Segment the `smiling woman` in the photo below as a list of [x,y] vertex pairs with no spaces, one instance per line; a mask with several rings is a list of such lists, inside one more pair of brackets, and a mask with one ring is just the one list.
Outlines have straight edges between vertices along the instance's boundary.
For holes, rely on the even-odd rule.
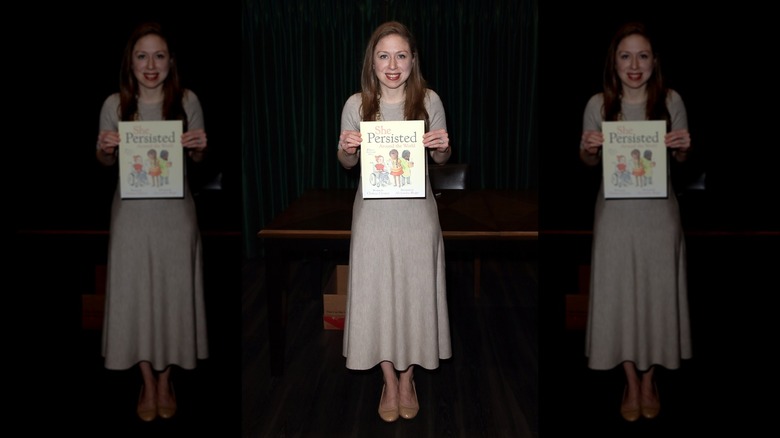
[[[420,408],[413,379],[414,365],[430,369],[438,368],[440,359],[451,358],[451,352],[446,292],[443,243],[436,204],[426,175],[426,199],[363,199],[360,185],[354,202],[350,255],[350,274],[343,349],[348,369],[365,370],[380,365],[384,381],[378,412],[383,421],[392,422],[401,417],[412,420]],[[363,140],[359,130],[361,121],[424,120],[426,131],[421,138],[435,164],[444,164],[451,154],[443,105],[438,95],[427,87],[420,71],[416,43],[410,31],[401,23],[389,22],[378,27],[367,44],[362,71],[362,90],[349,98],[344,106],[337,157],[346,169],[357,165]],[[396,186],[403,186],[408,170],[397,149],[389,151],[390,174]],[[390,237],[379,242],[375,239],[378,230]]]
[[133,73],[138,82],[139,88],[143,89],[143,93],[150,93],[161,86],[167,78],[169,72],[171,61],[166,42],[160,36],[153,34],[149,34],[138,40],[134,47],[132,55],[133,59],[132,64]]
[[[103,343],[106,369],[125,370],[138,365],[144,382],[138,397],[137,414],[145,422],[158,417],[169,418],[176,413],[177,404],[170,377],[173,364],[185,369],[195,368],[197,360],[208,357],[202,276],[201,241],[192,197],[185,181],[184,199],[121,199],[118,188],[112,203]],[[173,53],[160,26],[153,22],[137,27],[127,44],[120,73],[120,92],[108,97],[102,107],[96,155],[101,164],[112,165],[117,162],[117,151],[122,143],[118,131],[118,121],[143,120],[181,120],[184,132],[180,138],[192,161],[203,160],[206,143],[201,106],[194,93],[180,87]],[[137,159],[138,183],[157,185],[166,182],[167,152],[150,149],[146,161]]]
[[[590,369],[603,370],[622,367],[627,377],[620,412],[627,421],[656,417],[660,410],[660,401],[654,375],[657,366],[673,369],[679,368],[681,360],[692,356],[688,309],[686,271],[686,252],[676,196],[671,189],[667,198],[605,199],[603,182],[595,206],[589,310],[586,341],[586,353]],[[617,31],[608,50],[604,70],[604,90],[590,99],[585,110],[579,157],[588,165],[602,165],[604,136],[601,130],[603,121],[630,121],[663,120],[668,130],[663,140],[675,162],[685,162],[690,146],[685,106],[676,92],[664,86],[659,63],[644,24],[628,23]],[[638,186],[652,182],[652,154],[641,155],[638,149],[630,151],[631,174],[621,183]],[[624,156],[618,169],[626,170]],[[667,184],[671,184],[670,173],[667,173]]]
[[391,90],[397,90],[405,84],[410,74],[414,61],[409,50],[409,45],[405,39],[398,35],[392,34],[379,41],[375,49],[374,62],[373,69],[376,76],[388,96],[384,100],[389,103],[396,103],[403,100],[403,94],[396,93],[391,94]]
[[655,64],[655,60],[652,49],[648,40],[642,36],[635,33],[624,38],[618,45],[615,66],[615,70],[622,84],[623,90],[623,101],[631,103],[633,101],[641,102],[644,96],[644,89],[652,74]]

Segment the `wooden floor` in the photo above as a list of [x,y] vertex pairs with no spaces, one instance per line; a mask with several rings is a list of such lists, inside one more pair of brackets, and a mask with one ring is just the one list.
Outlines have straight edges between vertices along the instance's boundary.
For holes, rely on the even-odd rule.
[[447,436],[538,437],[538,324],[537,309],[538,283],[535,257],[507,256],[500,258],[482,260],[482,296],[474,298],[472,263],[452,257],[448,259],[448,301],[451,321],[453,356],[433,372],[416,368],[415,378],[421,409],[417,418],[389,424],[382,421],[376,413],[381,391],[382,377],[378,367],[366,372],[347,371],[342,353],[342,332],[322,330],[322,302],[318,291],[321,278],[310,278],[329,271],[330,265],[323,269],[318,266],[321,261],[303,260],[293,269],[294,286],[288,300],[287,350],[284,376],[274,378],[269,375],[267,332],[265,325],[265,295],[262,269],[256,260],[244,265],[244,325],[242,410],[244,437],[312,436],[365,437],[397,436],[432,437]]
[[652,420],[641,419],[632,423],[624,421],[619,412],[625,381],[621,367],[604,372],[587,369],[584,331],[564,331],[563,295],[576,291],[577,271],[572,266],[589,262],[590,237],[543,236],[539,246],[544,248],[540,257],[541,298],[540,383],[540,436],[657,437],[680,436],[763,436],[767,428],[774,428],[776,403],[762,401],[760,394],[776,394],[778,387],[775,360],[765,360],[776,342],[777,301],[767,295],[769,288],[773,297],[780,288],[774,285],[779,259],[769,251],[780,243],[780,235],[744,235],[725,233],[700,233],[686,236],[688,270],[688,293],[694,358],[684,361],[678,370],[656,369],[656,379],[662,407],[660,415]]
[[203,242],[210,357],[192,371],[175,370],[174,377],[180,412],[172,420],[143,423],[134,415],[135,404],[141,382],[138,370],[108,371],[102,367],[100,332],[80,329],[80,295],[94,288],[94,265],[105,262],[106,236],[28,236],[20,241],[6,287],[5,395],[11,406],[8,416],[30,433],[73,432],[82,437],[218,436],[273,437],[291,436],[378,437],[383,436],[550,437],[586,435],[604,437],[707,436],[725,431],[737,436],[762,436],[774,423],[778,385],[773,354],[776,343],[778,247],[780,234],[766,235],[693,235],[687,237],[689,297],[694,356],[675,371],[659,369],[657,378],[663,408],[658,419],[626,423],[618,410],[624,383],[620,370],[592,371],[585,364],[583,331],[566,331],[564,295],[577,289],[577,266],[589,259],[589,236],[541,237],[536,250],[483,258],[482,296],[474,298],[472,266],[463,254],[448,256],[448,294],[454,356],[434,371],[418,370],[415,375],[422,410],[415,420],[385,424],[376,413],[381,387],[380,371],[354,372],[347,370],[341,352],[342,332],[322,330],[321,282],[337,259],[300,260],[292,270],[293,286],[288,297],[287,346],[284,376],[270,377],[264,274],[260,260],[240,260],[239,238],[206,237]]
[[415,373],[422,411],[416,420],[385,424],[376,413],[381,387],[381,373],[377,370],[359,373],[346,370],[341,352],[342,332],[322,330],[318,285],[322,283],[320,261],[302,261],[292,273],[294,287],[288,300],[289,312],[285,374],[279,378],[270,378],[264,308],[263,273],[256,261],[244,264],[242,430],[245,437],[319,436],[350,437],[378,436],[547,437],[575,436],[626,437],[708,436],[730,430],[737,436],[756,436],[773,422],[774,403],[761,401],[756,394],[775,394],[778,386],[770,353],[776,333],[775,276],[778,260],[769,250],[780,244],[780,235],[700,234],[687,236],[689,299],[694,355],[677,370],[656,369],[656,378],[663,409],[658,418],[630,423],[621,418],[619,408],[625,382],[621,368],[598,372],[587,368],[584,331],[565,330],[565,294],[577,292],[579,266],[590,262],[590,236],[540,238],[540,254],[507,254],[483,261],[483,294],[475,299],[471,290],[473,274],[467,258],[448,257],[448,291],[454,355],[437,370]]
[[14,420],[23,431],[20,435],[99,437],[241,436],[240,324],[239,318],[241,261],[239,236],[204,236],[204,283],[209,343],[209,359],[198,362],[197,369],[186,371],[174,366],[172,377],[179,407],[177,414],[170,420],[158,419],[150,423],[141,422],[134,412],[142,381],[137,366],[125,371],[109,371],[104,368],[101,352],[101,331],[81,329],[81,296],[95,291],[95,266],[106,263],[107,234],[64,234],[22,236],[17,256],[20,262],[13,275],[22,281],[12,294],[14,301],[7,301],[8,322],[5,360],[7,373],[4,387],[9,410],[6,418]]

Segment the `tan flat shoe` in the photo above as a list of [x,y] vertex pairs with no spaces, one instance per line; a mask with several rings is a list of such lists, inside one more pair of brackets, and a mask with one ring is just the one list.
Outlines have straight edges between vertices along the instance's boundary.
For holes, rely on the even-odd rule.
[[157,405],[157,413],[161,418],[165,419],[169,419],[174,416],[177,410],[177,406],[175,394],[172,383],[168,385],[170,385],[171,403],[162,403],[158,398]]
[[419,404],[417,396],[416,389],[414,381],[412,381],[412,406],[406,406],[400,403],[400,396],[399,399],[399,410],[400,416],[406,419],[411,419],[415,418],[419,411]]
[[393,408],[383,409],[384,399],[385,401],[385,395],[386,385],[383,385],[382,393],[379,406],[378,411],[380,418],[386,422],[395,422],[399,417],[399,409],[397,405]]
[[622,416],[626,421],[633,422],[640,418],[640,407],[632,408],[634,407],[628,407],[626,403],[627,385],[624,389],[623,399],[621,403],[621,407],[620,411]]
[[142,385],[139,395],[137,406],[137,415],[142,421],[149,422],[153,421],[157,415],[157,406],[155,405],[151,407],[143,407],[142,404],[144,389],[144,385]]
[[656,402],[649,404],[641,403],[641,413],[645,418],[650,419],[657,417],[660,411],[660,399],[658,395],[658,391],[657,387],[654,382],[654,390],[656,398]]

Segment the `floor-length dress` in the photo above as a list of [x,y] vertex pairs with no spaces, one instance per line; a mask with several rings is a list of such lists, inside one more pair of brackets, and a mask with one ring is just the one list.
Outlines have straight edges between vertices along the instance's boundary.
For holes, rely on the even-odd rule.
[[[391,361],[396,369],[404,370],[411,365],[419,365],[428,369],[438,368],[439,360],[450,358],[451,352],[445,278],[445,256],[436,203],[426,176],[426,199],[364,199],[359,186],[354,203],[351,236],[348,300],[343,346],[343,351],[349,369],[368,369],[383,361]],[[446,128],[444,109],[437,94],[429,89],[425,103],[429,116],[430,130]],[[342,116],[342,129],[359,131],[360,113],[360,94],[355,94],[346,102]],[[403,120],[403,104],[381,104],[380,109],[383,120]]]
[[[625,361],[633,361],[640,370],[645,370],[654,365],[660,365],[670,369],[678,368],[682,359],[691,358],[691,344],[688,312],[685,246],[677,201],[669,179],[668,199],[605,199],[603,183],[596,202],[594,225],[590,302],[586,341],[586,352],[590,369],[611,369]],[[603,97],[599,94],[591,98],[586,108],[583,130],[601,131]],[[671,118],[672,130],[687,128],[686,111],[680,96],[670,89],[667,105]],[[645,120],[645,104],[622,104],[623,120]]]
[[[154,369],[161,370],[172,364],[187,369],[195,368],[197,360],[208,357],[205,311],[203,295],[201,241],[197,223],[194,203],[185,179],[185,197],[181,199],[121,199],[118,187],[112,204],[103,339],[103,354],[106,368],[118,370],[127,369],[142,361],[149,361]],[[100,130],[117,131],[119,96],[115,93],[106,100],[101,111]],[[200,104],[194,93],[186,91],[183,104],[188,120],[188,130],[203,129],[203,120]],[[160,120],[162,116],[162,105],[139,103],[140,120]]]

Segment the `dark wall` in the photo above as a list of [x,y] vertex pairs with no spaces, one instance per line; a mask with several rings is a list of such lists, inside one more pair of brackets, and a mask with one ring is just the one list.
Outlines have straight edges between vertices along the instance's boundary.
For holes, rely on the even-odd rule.
[[[745,359],[771,340],[773,314],[766,291],[771,289],[777,257],[770,256],[778,238],[758,231],[778,231],[780,222],[773,206],[776,202],[772,168],[778,157],[775,137],[777,89],[771,64],[777,38],[768,22],[772,14],[743,2],[723,5],[720,10],[708,5],[694,9],[683,2],[663,1],[635,3],[609,0],[597,2],[542,2],[540,9],[540,210],[543,233],[540,239],[540,428],[543,434],[565,436],[592,430],[603,436],[663,435],[665,431],[705,430],[732,426],[748,430],[771,416],[756,414],[754,405],[736,406],[712,425],[692,420],[690,406],[705,405],[707,400],[743,400],[750,388],[763,385],[764,375],[755,372],[755,362]],[[623,378],[619,369],[606,374],[587,370],[584,353],[585,333],[565,331],[566,294],[587,293],[587,282],[581,287],[578,269],[589,269],[591,240],[589,235],[554,234],[554,230],[591,230],[601,168],[587,169],[578,158],[583,110],[590,96],[600,91],[605,55],[613,33],[622,23],[635,20],[646,22],[660,39],[656,45],[668,85],[680,93],[686,105],[693,146],[692,160],[678,175],[676,190],[702,171],[706,173],[705,193],[684,192],[679,198],[687,248],[688,295],[691,315],[694,356],[681,370],[660,377],[667,419],[630,428],[621,422],[618,411]],[[593,400],[612,392],[612,402],[589,411],[585,406],[600,406]],[[739,384],[717,385],[725,377]],[[561,409],[573,415],[560,422]],[[603,376],[615,376],[614,385]]]
[[197,94],[202,104],[211,153],[201,173],[203,180],[210,180],[222,172],[224,187],[220,202],[234,205],[229,219],[223,208],[222,218],[205,217],[201,228],[238,229],[240,110],[238,105],[240,53],[240,5],[228,6],[226,2],[207,8],[196,8],[184,1],[167,1],[150,4],[107,3],[96,10],[59,6],[38,14],[33,11],[35,40],[24,34],[13,35],[20,53],[13,64],[19,79],[7,84],[15,98],[14,127],[26,126],[32,136],[18,141],[19,149],[15,151],[32,171],[16,169],[20,174],[18,208],[14,211],[20,229],[107,229],[113,192],[116,185],[116,168],[106,169],[97,164],[94,156],[99,114],[103,102],[108,95],[118,91],[120,61],[125,44],[133,28],[144,20],[160,21],[175,39],[182,83]]
[[[547,229],[589,229],[592,225],[593,206],[599,182],[598,169],[588,169],[579,161],[577,149],[581,132],[583,110],[590,96],[600,91],[604,61],[610,40],[618,26],[627,21],[644,21],[658,37],[655,49],[659,54],[667,84],[681,94],[687,108],[694,152],[691,162],[675,174],[678,191],[702,172],[706,172],[706,201],[682,217],[694,228],[777,228],[776,216],[770,219],[763,205],[770,193],[770,173],[757,170],[757,162],[771,161],[778,156],[767,144],[773,142],[764,127],[775,125],[770,111],[763,109],[778,96],[771,74],[761,66],[772,51],[766,12],[743,5],[739,8],[686,8],[678,2],[662,0],[651,5],[608,0],[597,3],[578,3],[544,2],[540,9],[540,76],[541,80],[540,175],[542,226]],[[679,199],[685,210],[685,200]]]
[[[23,399],[16,406],[36,405],[39,394],[45,394],[55,408],[42,423],[37,413],[22,408],[10,414],[16,418],[30,416],[30,426],[38,429],[79,430],[88,435],[106,423],[115,422],[111,430],[127,426],[107,419],[106,413],[137,422],[131,415],[134,394],[121,394],[101,364],[99,334],[81,330],[81,295],[95,293],[95,269],[106,262],[110,207],[117,179],[115,168],[104,168],[94,159],[99,113],[106,96],[117,91],[121,54],[132,29],[143,20],[158,20],[176,37],[180,70],[184,85],[194,91],[201,100],[211,151],[202,174],[204,181],[222,173],[224,189],[217,194],[201,190],[196,200],[204,244],[204,272],[210,337],[214,337],[212,356],[203,369],[222,373],[223,394],[213,399],[226,409],[203,419],[220,418],[222,430],[239,432],[240,373],[223,371],[238,370],[240,357],[239,297],[241,249],[236,237],[212,231],[238,230],[239,212],[240,109],[239,105],[240,7],[232,2],[221,2],[202,9],[183,1],[95,3],[92,7],[68,5],[15,5],[14,13],[5,15],[8,25],[2,30],[7,53],[3,63],[4,129],[3,147],[10,151],[5,160],[12,169],[6,188],[13,202],[5,204],[16,231],[10,252],[11,263],[3,309],[15,318],[5,318],[4,342],[15,357],[22,358],[21,372],[35,379],[16,379],[9,389]],[[94,415],[82,416],[78,399],[89,399]],[[127,395],[127,416],[116,408]],[[99,396],[103,390],[116,393],[117,398]],[[105,429],[92,435],[106,435]]]
[[449,162],[469,164],[468,185],[472,188],[537,188],[539,169],[536,144],[536,51],[537,1],[491,0],[432,1],[398,0],[326,2],[300,0],[293,2],[245,2],[243,33],[245,55],[243,104],[245,111],[244,157],[246,228],[248,253],[254,252],[255,241],[252,236],[306,190],[313,188],[356,188],[358,169],[347,173],[338,162],[335,154],[343,105],[348,97],[360,89],[359,77],[365,46],[373,30],[381,23],[392,20],[402,21],[415,34],[419,47],[420,68],[430,87],[438,93],[444,104],[453,153]]
[[[729,226],[772,226],[776,217],[766,215],[763,202],[772,198],[771,172],[766,164],[774,161],[771,112],[763,109],[778,96],[768,63],[771,51],[767,12],[754,8],[686,11],[670,1],[655,2],[652,8],[610,0],[595,5],[546,3],[540,5],[540,93],[539,180],[544,228],[589,228],[598,176],[581,165],[577,158],[582,112],[588,97],[599,90],[605,52],[614,29],[625,20],[637,19],[647,22],[661,38],[659,48],[668,84],[680,92],[686,104],[697,157],[690,167],[693,175],[706,170],[708,197],[723,210],[710,213],[713,221]],[[234,212],[241,210],[237,198],[240,188],[240,83],[240,7],[212,6],[207,9],[184,8],[185,2],[166,2],[153,8],[103,6],[94,18],[87,19],[86,11],[59,6],[43,15],[28,11],[35,19],[35,44],[29,33],[7,31],[13,54],[6,86],[12,116],[6,116],[13,161],[27,165],[14,165],[9,186],[13,201],[13,215],[19,228],[107,229],[110,202],[116,180],[112,169],[102,169],[93,158],[99,109],[104,98],[117,89],[119,63],[123,46],[134,24],[145,18],[158,19],[171,26],[178,37],[180,67],[185,84],[198,94],[203,104],[212,152],[211,173],[223,172],[227,197],[236,199]]]

